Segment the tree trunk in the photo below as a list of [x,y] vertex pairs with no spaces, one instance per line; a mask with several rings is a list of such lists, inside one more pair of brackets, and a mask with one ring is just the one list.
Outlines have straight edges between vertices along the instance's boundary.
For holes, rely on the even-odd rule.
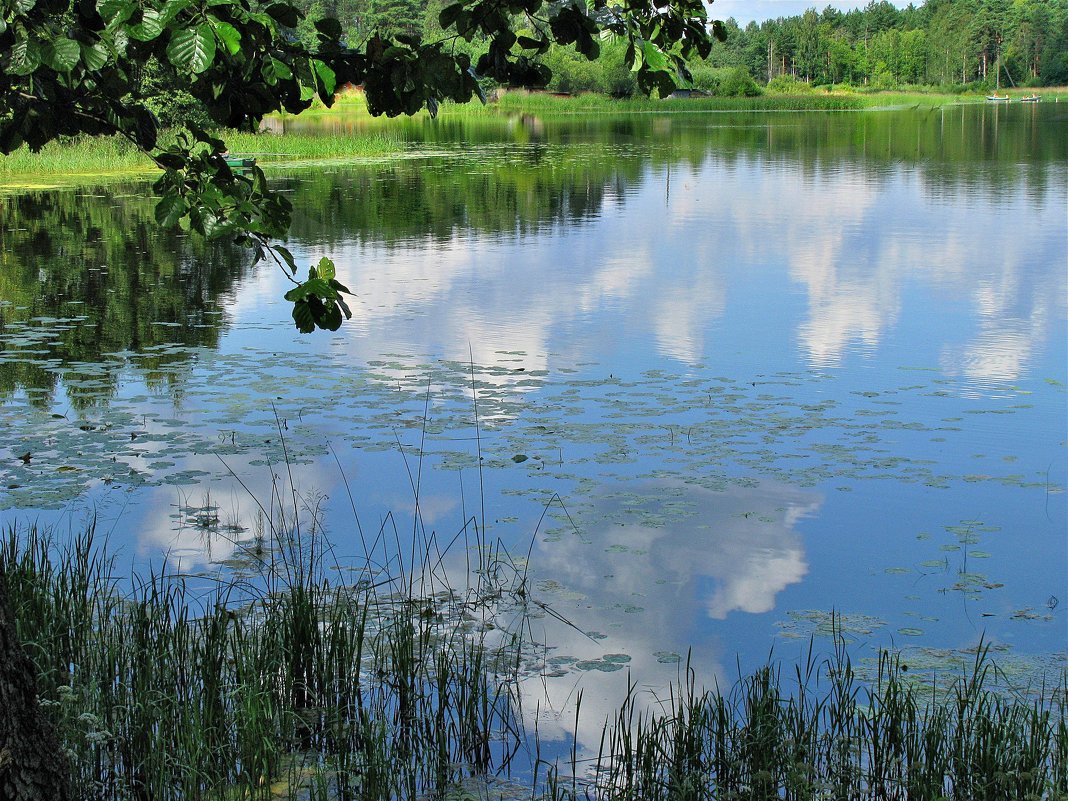
[[69,801],[69,766],[50,721],[46,718],[38,704],[34,666],[18,641],[3,565],[0,565],[0,797],[6,801]]

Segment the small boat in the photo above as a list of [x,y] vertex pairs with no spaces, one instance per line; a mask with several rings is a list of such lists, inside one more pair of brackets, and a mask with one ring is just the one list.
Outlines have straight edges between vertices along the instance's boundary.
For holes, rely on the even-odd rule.
[[1035,94],[1020,98],[1020,102],[1039,102],[1041,99],[1041,97]]
[[996,94],[990,96],[986,96],[986,101],[997,102],[1006,102],[1010,100],[1009,96],[1000,96]]
[[253,157],[247,157],[226,155],[224,158],[227,166],[233,169],[250,169],[255,166],[257,160]]

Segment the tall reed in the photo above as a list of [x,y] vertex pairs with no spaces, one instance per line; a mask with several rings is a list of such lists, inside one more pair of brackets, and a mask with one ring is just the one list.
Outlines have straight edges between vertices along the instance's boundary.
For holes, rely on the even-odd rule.
[[266,575],[261,587],[229,580],[204,591],[165,566],[121,587],[110,560],[100,554],[92,528],[68,544],[57,544],[36,527],[7,531],[0,548],[20,637],[37,668],[41,702],[51,715],[72,758],[74,797],[118,801],[304,797],[316,787],[331,799],[389,799],[440,796],[467,776],[488,774],[506,764],[516,747],[502,740],[521,729],[513,718],[512,684],[487,640],[464,629],[458,610],[479,602],[447,591],[436,598],[378,593],[373,582],[344,587],[327,580],[312,549],[298,549],[304,556]]
[[704,690],[689,663],[657,713],[643,710],[635,682],[604,729],[594,769],[585,774],[574,747],[564,764],[542,762],[535,728],[532,743],[523,730],[515,690],[522,673],[524,642],[516,636],[488,638],[486,626],[509,596],[520,611],[526,598],[525,575],[478,536],[478,580],[470,590],[449,587],[432,534],[393,575],[373,571],[351,584],[332,579],[316,526],[277,509],[268,519],[273,541],[259,574],[206,586],[188,581],[166,565],[133,580],[119,579],[91,528],[62,545],[35,527],[6,530],[0,553],[20,638],[37,669],[40,698],[71,757],[74,797],[103,801],[172,801],[300,798],[349,801],[464,797],[465,780],[514,770],[530,782],[530,798],[680,801],[856,799],[860,801],[1068,801],[1068,674],[1033,692],[1008,692],[987,647],[980,646],[949,688],[921,682],[896,653],[883,651],[870,681],[859,679],[840,633],[829,656],[818,659],[814,648],[786,674],[781,664],[770,663],[725,688]]
[[[837,635],[833,655],[820,662],[810,654],[795,667],[793,681],[784,681],[779,665],[764,666],[724,691],[697,691],[691,677],[679,682],[664,713],[636,714],[633,690],[607,725],[595,771],[585,781],[584,797],[602,799],[745,801],[848,799],[859,801],[1039,801],[1068,800],[1065,754],[1068,747],[1065,712],[1068,671],[1056,686],[1028,694],[1008,693],[994,682],[995,665],[982,644],[948,691],[915,681],[898,654],[883,650],[872,682],[859,682],[842,637]],[[557,801],[574,797],[557,775],[548,795]]]

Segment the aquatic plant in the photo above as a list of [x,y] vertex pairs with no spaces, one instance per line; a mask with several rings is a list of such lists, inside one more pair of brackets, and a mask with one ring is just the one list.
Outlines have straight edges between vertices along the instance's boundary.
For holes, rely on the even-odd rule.
[[446,587],[433,557],[403,577],[367,574],[350,584],[326,579],[324,553],[310,532],[293,525],[256,574],[206,586],[163,566],[123,588],[92,527],[63,546],[35,527],[8,531],[0,547],[21,640],[37,669],[41,704],[56,725],[72,761],[74,797],[99,799],[286,798],[379,799],[446,797],[472,779],[515,769],[536,799],[790,799],[1065,799],[1068,795],[1067,673],[1058,685],[1027,694],[1005,694],[987,648],[981,646],[947,692],[918,681],[898,654],[882,651],[873,682],[859,681],[841,636],[832,655],[821,662],[813,650],[784,677],[782,664],[768,664],[724,689],[699,689],[689,663],[659,711],[641,711],[635,683],[605,728],[595,765],[580,764],[575,748],[564,764],[542,761],[537,735],[524,732],[513,691],[523,671],[524,643],[515,635],[489,637],[495,605],[508,593],[521,600],[522,576],[504,569],[509,561],[486,549],[481,582],[471,594]]
[[[406,585],[391,576],[365,577],[349,586],[328,582],[315,530],[302,530],[291,517],[274,516],[275,547],[252,574],[212,584],[198,583],[164,565],[123,585],[114,577],[113,562],[98,546],[93,526],[63,546],[35,527],[8,531],[0,549],[20,638],[36,667],[41,703],[55,723],[73,764],[73,797],[111,799],[263,798],[299,796],[316,788],[319,797],[373,799],[410,798],[507,765],[516,746],[500,741],[499,734],[516,732],[508,674],[516,642],[507,642],[508,660],[484,635],[493,627],[476,625],[485,609],[478,595],[506,574],[497,565],[481,574],[488,578],[470,592],[452,591],[431,566],[424,572],[405,568]],[[496,582],[491,593],[498,599],[503,587]]]
[[[722,692],[696,689],[689,665],[686,679],[672,690],[665,712],[636,713],[633,689],[614,720],[608,721],[595,770],[581,789],[583,797],[605,799],[932,799],[1065,799],[1065,711],[1068,672],[1056,687],[1044,687],[1031,694],[1009,693],[994,679],[997,669],[986,645],[977,646],[971,665],[963,665],[949,691],[915,679],[899,654],[882,650],[874,682],[859,682],[843,638],[838,635],[832,655],[820,662],[810,646],[808,658],[794,666],[792,679],[784,679],[780,663],[762,667]],[[553,798],[574,797],[559,791]]]

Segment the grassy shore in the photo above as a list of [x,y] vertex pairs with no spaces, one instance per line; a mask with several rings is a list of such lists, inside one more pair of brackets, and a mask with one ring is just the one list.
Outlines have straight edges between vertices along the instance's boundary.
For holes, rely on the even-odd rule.
[[[831,653],[787,667],[769,665],[717,692],[699,689],[689,668],[652,713],[640,710],[632,693],[606,722],[596,763],[542,759],[537,733],[524,730],[517,682],[538,679],[537,650],[520,636],[525,626],[497,629],[504,617],[520,621],[531,589],[508,555],[474,544],[476,586],[455,590],[441,573],[435,543],[424,543],[427,561],[409,563],[393,576],[368,569],[342,582],[314,530],[302,530],[296,518],[273,517],[267,532],[241,545],[250,571],[206,585],[166,570],[121,582],[89,532],[60,547],[39,530],[9,531],[0,543],[0,558],[19,635],[36,666],[40,702],[56,726],[72,767],[73,797],[112,801],[213,801],[474,799],[712,801],[731,799],[819,799],[971,801],[1068,800],[1068,673],[1042,688],[1014,695],[994,686],[998,670],[981,647],[942,690],[923,686],[896,653],[882,652],[872,681],[859,680],[841,638],[836,638]],[[511,774],[507,788],[482,778]]]
[[[0,159],[0,184],[8,187],[73,184],[153,174],[159,172],[154,164],[125,138],[114,137],[81,137],[49,143],[36,154],[24,147]],[[404,148],[400,138],[384,130],[358,136],[336,134],[288,134],[281,136],[233,131],[218,132],[234,155],[253,155],[262,163],[295,163],[330,159],[339,161],[378,158],[395,154]],[[166,131],[160,140],[164,145],[174,134]]]
[[[659,99],[640,97],[618,99],[595,93],[567,95],[519,90],[499,91],[485,105],[475,102],[465,104],[443,103],[440,110],[442,116],[477,116],[522,113],[565,114],[613,114],[693,111],[697,112],[768,111],[872,110],[986,103],[985,95],[976,93],[949,93],[925,89],[885,91],[859,91],[855,89],[816,88],[797,94],[768,93],[754,97],[700,97]],[[350,91],[338,96],[332,109],[319,109],[320,113],[366,114],[366,105],[362,92]],[[1045,102],[1068,101],[1068,86],[1036,90],[1026,89],[1000,90],[1014,101],[1037,92]]]
[[[521,114],[565,115],[570,114],[616,114],[643,113],[862,110],[921,107],[988,102],[979,94],[946,94],[930,91],[888,92],[829,91],[820,89],[794,95],[767,94],[750,98],[701,97],[658,100],[645,98],[619,100],[596,94],[566,96],[520,91],[501,92],[488,103],[442,104],[440,115],[471,117]],[[0,187],[15,189],[90,183],[153,174],[156,170],[152,162],[122,137],[80,137],[48,144],[37,154],[23,148],[0,159]],[[232,131],[220,132],[232,153],[255,156],[263,164],[296,164],[329,160],[337,161],[386,158],[404,151],[404,141],[389,119],[377,119],[362,133],[290,133],[269,135]],[[308,117],[346,115],[370,118],[362,92],[352,91],[339,95],[332,109],[312,108]],[[1068,87],[1037,90],[1045,102],[1068,101]],[[1013,101],[1030,94],[1033,90],[1012,90],[1007,93]],[[172,134],[164,133],[164,144]]]

